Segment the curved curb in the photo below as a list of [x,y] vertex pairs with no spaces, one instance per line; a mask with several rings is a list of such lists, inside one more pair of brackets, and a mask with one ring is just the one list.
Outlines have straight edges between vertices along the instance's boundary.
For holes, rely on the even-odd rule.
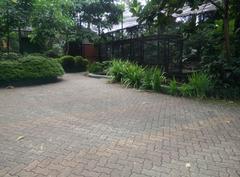
[[88,73],[88,76],[94,78],[96,78],[101,79],[99,78],[111,79],[111,76],[104,75],[100,75],[91,73]]

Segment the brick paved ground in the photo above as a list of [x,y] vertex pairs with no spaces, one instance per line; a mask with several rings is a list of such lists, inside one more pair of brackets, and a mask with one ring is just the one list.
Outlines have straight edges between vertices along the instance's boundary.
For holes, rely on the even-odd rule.
[[[57,83],[40,86],[0,90],[0,176],[9,177],[30,177],[34,176],[41,177],[49,176],[68,177],[87,176],[100,177],[116,177],[120,176],[127,177],[198,177],[240,177],[240,106],[228,103],[217,103],[180,98],[154,93],[143,92],[132,89],[124,89],[116,84],[107,84],[106,80],[89,78],[77,74],[65,75],[64,81]],[[190,164],[190,168],[186,168],[186,164]]]

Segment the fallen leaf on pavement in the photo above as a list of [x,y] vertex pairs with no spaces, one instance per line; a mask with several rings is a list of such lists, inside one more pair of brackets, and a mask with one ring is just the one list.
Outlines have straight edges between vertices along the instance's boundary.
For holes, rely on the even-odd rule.
[[23,137],[25,136],[19,136],[17,139],[17,141],[19,141],[25,138]]

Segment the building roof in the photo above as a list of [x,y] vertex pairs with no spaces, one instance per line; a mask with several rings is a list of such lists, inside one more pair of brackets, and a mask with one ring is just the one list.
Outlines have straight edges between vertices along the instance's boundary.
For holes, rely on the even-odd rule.
[[[116,31],[117,30],[123,28],[131,27],[137,25],[138,25],[137,19],[138,19],[137,17],[133,17],[131,12],[130,12],[129,8],[126,2],[126,7],[124,12],[123,15],[123,24],[121,21],[118,25],[114,25],[112,29],[110,30],[104,30],[104,32]],[[213,4],[208,3],[208,4],[201,5],[198,9],[192,10],[189,6],[185,6],[183,9],[183,12],[180,14],[173,14],[174,17],[179,18],[177,17],[182,17],[191,15],[195,14],[199,14],[210,11],[215,11],[216,9],[216,8]],[[140,1],[143,5],[147,3],[146,2],[145,0],[140,0]]]

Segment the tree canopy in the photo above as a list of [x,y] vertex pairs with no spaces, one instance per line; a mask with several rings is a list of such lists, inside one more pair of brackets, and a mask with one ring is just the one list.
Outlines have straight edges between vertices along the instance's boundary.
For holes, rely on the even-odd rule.
[[[77,39],[82,33],[86,34],[87,32],[86,28],[82,28],[82,24],[85,23],[95,26],[98,30],[98,32],[105,28],[111,28],[113,24],[115,24],[119,22],[122,12],[122,8],[112,0],[96,0],[92,1],[82,0],[0,0],[0,37],[8,37],[8,49],[9,47],[9,38],[11,32],[18,31],[19,38],[21,38],[21,31],[27,28],[31,29],[31,33],[29,37],[31,37],[32,41],[37,42],[46,47],[49,48],[55,40],[59,40],[60,39],[65,41],[69,39],[69,36],[75,36]],[[92,35],[83,35],[86,37],[90,37]],[[88,29],[88,31],[92,31],[94,29]],[[20,39],[18,44],[21,46]]]
[[151,0],[144,6],[140,5],[142,4],[136,0],[131,1],[131,10],[134,15],[139,17],[139,22],[144,22],[149,24],[158,26],[161,25],[165,25],[169,23],[173,17],[173,14],[181,14],[183,8],[187,6],[193,10],[198,9],[202,5],[211,4],[215,7],[218,14],[216,20],[220,19],[224,22],[222,24],[223,28],[224,48],[225,58],[229,61],[231,57],[232,53],[230,47],[230,37],[229,24],[231,20],[234,20],[235,26],[234,32],[236,33],[236,38],[239,38],[240,20],[240,5],[239,0],[222,0],[218,1],[210,0],[185,0],[181,1],[171,0]]

